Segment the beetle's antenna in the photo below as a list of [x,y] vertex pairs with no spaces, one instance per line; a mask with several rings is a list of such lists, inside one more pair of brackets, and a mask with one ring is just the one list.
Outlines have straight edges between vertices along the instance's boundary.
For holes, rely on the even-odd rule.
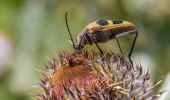
[[75,46],[74,41],[69,28],[67,18],[67,11],[65,14],[65,19],[66,25],[68,32],[68,33],[70,37],[70,39],[72,43],[74,50],[76,49]]

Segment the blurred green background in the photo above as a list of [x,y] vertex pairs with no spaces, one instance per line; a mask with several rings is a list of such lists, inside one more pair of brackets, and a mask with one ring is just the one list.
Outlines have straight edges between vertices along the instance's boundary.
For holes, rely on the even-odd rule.
[[[136,43],[134,52],[133,53],[133,57],[136,61],[140,60],[141,64],[147,69],[149,69],[151,73],[151,77],[154,82],[162,77],[165,77],[170,70],[170,25],[170,0],[0,0],[0,100],[27,100],[31,99],[32,95],[36,92],[37,88],[33,87],[37,85],[39,81],[40,73],[37,69],[44,69],[47,60],[57,55],[57,51],[66,50],[73,50],[68,40],[67,30],[65,25],[64,14],[67,10],[69,12],[68,19],[70,28],[75,40],[77,34],[82,31],[85,26],[89,23],[96,20],[103,18],[110,19],[115,19],[126,20],[130,21],[134,23],[139,32],[139,36]],[[128,51],[131,45],[132,39],[132,35],[124,39],[120,39],[121,45],[124,51]]]

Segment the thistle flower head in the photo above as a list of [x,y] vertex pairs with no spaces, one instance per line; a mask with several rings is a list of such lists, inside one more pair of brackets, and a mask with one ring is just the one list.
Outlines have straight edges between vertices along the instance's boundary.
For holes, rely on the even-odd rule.
[[59,53],[60,61],[57,61],[53,60],[49,61],[50,67],[50,68],[43,72],[44,79],[41,80],[40,85],[44,90],[46,92],[37,94],[39,99],[42,100],[53,100],[72,99],[76,100],[83,99],[87,100],[91,99],[98,100],[112,99],[110,100],[119,99],[123,100],[140,99],[154,99],[159,97],[161,93],[156,93],[152,91],[161,81],[155,82],[157,83],[150,82],[150,76],[149,71],[144,72],[140,64],[134,64],[134,69],[132,69],[132,66],[129,61],[127,61],[121,56],[117,54],[111,53],[113,52],[107,53],[106,53],[104,57],[96,53],[88,52],[82,52],[79,54],[72,53],[68,53],[64,52],[66,53]]

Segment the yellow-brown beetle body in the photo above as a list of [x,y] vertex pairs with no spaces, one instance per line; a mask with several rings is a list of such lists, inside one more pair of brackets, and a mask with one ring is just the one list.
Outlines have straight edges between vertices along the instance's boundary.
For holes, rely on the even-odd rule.
[[112,39],[116,39],[116,38],[124,36],[133,34],[137,34],[137,30],[135,30],[134,25],[133,23],[127,21],[105,20],[104,19],[91,23],[85,27],[85,29],[78,35],[76,45],[75,47],[78,52],[82,50],[86,44],[91,44],[89,45],[96,44],[98,48],[99,49],[101,53],[102,51],[98,45],[97,44],[99,43],[103,43],[108,41]]
[[120,50],[122,54],[122,51],[120,45],[117,39],[117,38],[129,35],[131,35],[135,34],[135,37],[133,41],[132,46],[128,55],[128,57],[133,67],[133,64],[131,58],[131,57],[133,50],[138,34],[137,30],[135,28],[133,23],[127,21],[113,20],[107,20],[103,19],[93,22],[86,26],[84,30],[79,34],[77,38],[76,45],[75,44],[71,35],[70,31],[68,27],[67,18],[67,14],[66,12],[65,16],[67,28],[70,36],[70,39],[76,52],[77,53],[81,52],[86,45],[89,44],[91,45],[94,44],[96,45],[102,55],[103,55],[103,51],[102,50],[99,46],[98,43],[103,43],[113,39],[116,39]]

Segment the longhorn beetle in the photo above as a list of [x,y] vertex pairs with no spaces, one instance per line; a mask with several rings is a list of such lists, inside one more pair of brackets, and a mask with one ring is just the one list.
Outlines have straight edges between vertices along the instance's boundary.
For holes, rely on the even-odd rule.
[[135,28],[133,23],[127,21],[115,20],[107,20],[103,19],[93,22],[86,26],[84,30],[79,34],[77,38],[76,44],[76,46],[74,42],[68,26],[67,17],[67,11],[65,14],[65,19],[67,27],[73,47],[78,54],[82,49],[83,49],[86,44],[91,44],[89,45],[95,44],[99,50],[102,55],[103,55],[103,51],[102,50],[99,46],[98,43],[103,43],[108,41],[112,39],[116,39],[121,53],[122,53],[122,51],[119,42],[117,38],[129,35],[131,35],[135,34],[135,37],[132,44],[130,51],[128,55],[129,60],[133,67],[133,64],[131,58],[131,57],[134,47],[138,34],[138,32]]

